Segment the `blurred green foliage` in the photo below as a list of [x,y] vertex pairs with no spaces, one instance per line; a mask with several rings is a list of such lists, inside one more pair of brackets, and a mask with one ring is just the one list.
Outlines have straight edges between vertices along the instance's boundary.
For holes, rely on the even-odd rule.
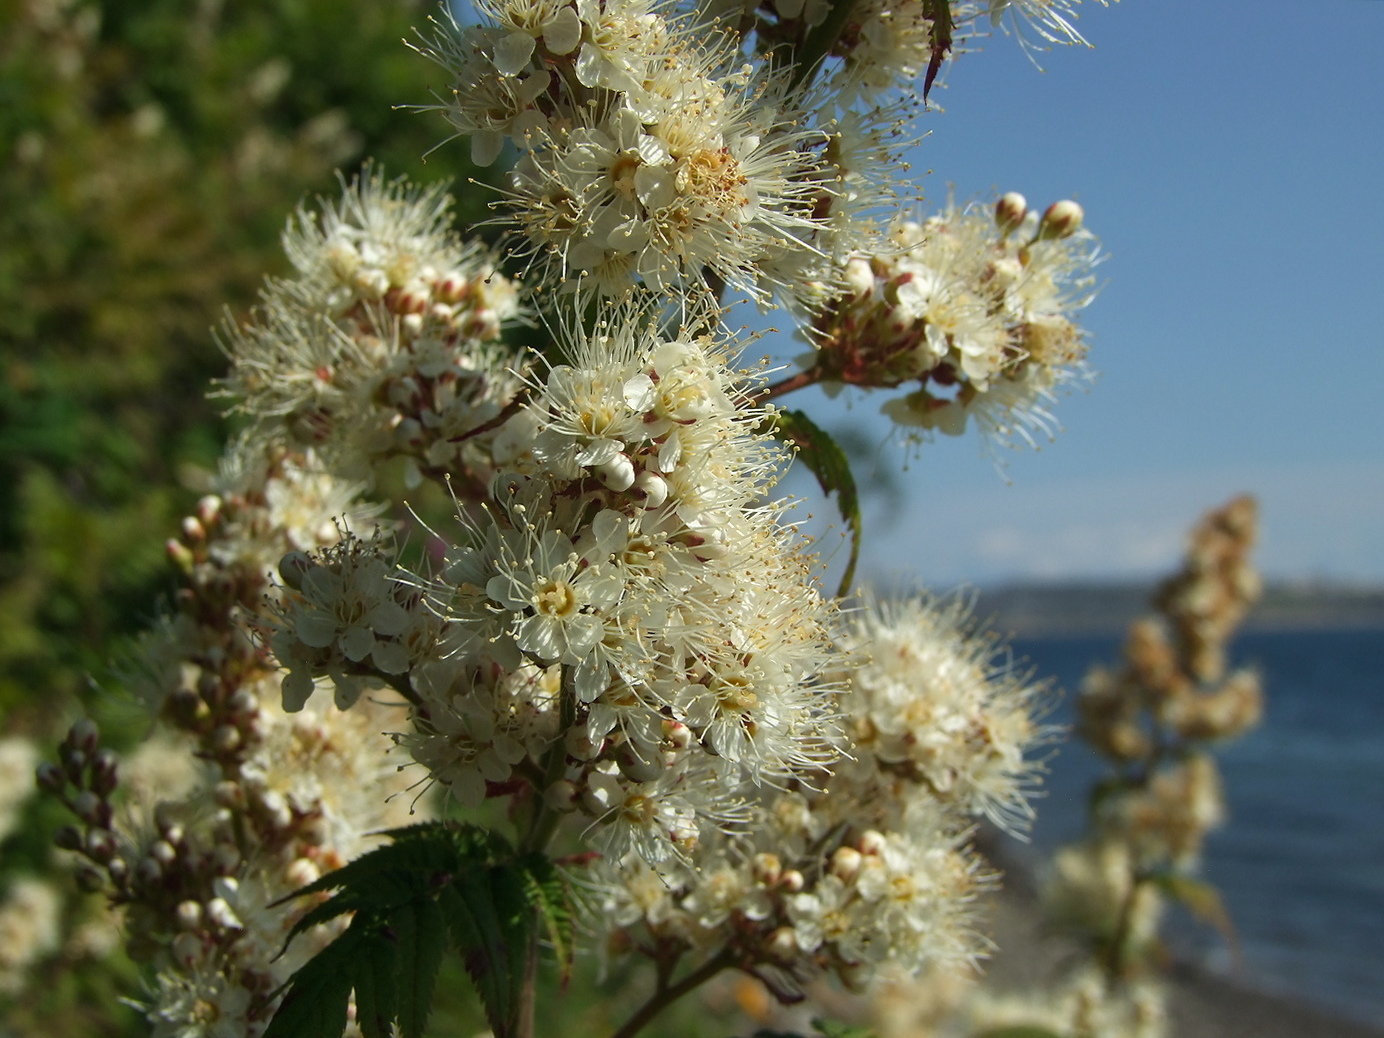
[[[335,193],[334,169],[350,171],[371,155],[389,172],[462,183],[474,172],[459,145],[421,157],[448,133],[438,116],[394,111],[398,104],[427,103],[445,83],[440,72],[400,43],[431,9],[408,0],[0,0],[0,462],[0,711],[10,728],[40,734],[79,711],[90,674],[101,674],[119,638],[143,627],[172,583],[161,545],[194,500],[189,471],[214,467],[228,429],[205,391],[225,366],[209,331],[224,311],[245,312],[263,275],[284,268],[277,240],[288,213],[305,194]],[[473,192],[460,215],[469,221],[484,208]]]
[[[336,195],[335,170],[350,174],[369,156],[390,173],[463,185],[475,172],[458,145],[422,157],[449,132],[438,116],[395,111],[400,104],[426,104],[446,84],[441,72],[401,44],[432,8],[414,0],[0,0],[0,715],[6,733],[28,734],[47,748],[77,714],[97,708],[90,678],[102,679],[125,639],[145,627],[176,584],[162,546],[197,497],[197,473],[213,470],[230,429],[206,391],[226,365],[209,330],[226,314],[245,315],[264,276],[285,268],[278,239],[288,214],[305,195]],[[58,956],[43,964],[22,1001],[4,1007],[0,1030],[13,1035],[110,1035],[147,1033],[148,1027],[119,998],[139,995],[137,972],[123,957],[73,937]],[[48,872],[61,887],[74,891],[69,877],[52,874],[51,833],[63,819],[59,805],[38,799],[0,851],[0,891],[14,874]],[[93,906],[73,896],[65,932],[80,935]],[[469,223],[485,210],[474,190],[457,215]]]

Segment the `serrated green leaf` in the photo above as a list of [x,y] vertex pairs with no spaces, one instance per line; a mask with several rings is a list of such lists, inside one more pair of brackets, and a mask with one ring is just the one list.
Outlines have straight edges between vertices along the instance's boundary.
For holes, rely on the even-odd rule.
[[863,539],[863,526],[857,488],[847,455],[829,434],[814,423],[804,412],[795,410],[779,410],[774,413],[774,436],[798,446],[799,456],[813,473],[825,494],[835,493],[838,507],[851,532],[851,548],[848,563],[837,594],[843,597],[850,591]]
[[923,96],[925,103],[943,61],[952,48],[954,25],[949,0],[923,0],[923,15],[930,22],[929,39],[931,53],[928,67],[925,76]]
[[574,915],[570,891],[560,871],[549,858],[540,854],[530,854],[520,861],[520,866],[525,882],[525,894],[530,906],[536,913],[553,948],[563,985],[569,978],[574,955]]
[[310,960],[290,977],[285,995],[262,1038],[340,1038],[346,1025],[349,1001],[355,982],[353,966],[361,954],[361,942],[366,939],[365,927],[358,930],[353,926]]
[[397,943],[397,983],[398,999],[395,1015],[403,1038],[421,1038],[430,1014],[436,979],[446,948],[446,934],[440,911],[431,897],[417,899],[399,908],[388,918],[387,931]]
[[357,1012],[356,1020],[366,1038],[391,1038],[391,1026],[398,1013],[398,1001],[400,973],[400,943],[386,928],[373,928],[371,939],[363,942],[359,959],[354,963],[353,982]]
[[508,939],[494,904],[488,867],[462,873],[439,894],[439,903],[449,931],[482,1002],[492,1029],[503,1034],[511,1013],[511,995],[516,983],[510,976],[510,956],[506,947]]

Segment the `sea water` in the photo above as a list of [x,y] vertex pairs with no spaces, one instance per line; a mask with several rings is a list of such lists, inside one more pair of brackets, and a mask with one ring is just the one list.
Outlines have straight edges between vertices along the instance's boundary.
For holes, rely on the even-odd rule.
[[[1232,647],[1231,662],[1257,667],[1266,691],[1266,717],[1259,728],[1217,750],[1226,789],[1230,820],[1208,838],[1201,875],[1220,889],[1238,935],[1238,958],[1212,933],[1175,918],[1171,928],[1176,951],[1256,987],[1289,995],[1368,1023],[1384,1024],[1384,630],[1263,631],[1242,635]],[[1086,793],[1104,765],[1091,751],[1068,740],[1050,763],[1046,797],[1036,802],[1035,849],[1044,853],[1080,834],[1085,824]],[[1119,665],[1120,635],[1016,639],[1014,653],[1066,690],[1049,720],[1070,725],[1073,699],[1090,664]]]

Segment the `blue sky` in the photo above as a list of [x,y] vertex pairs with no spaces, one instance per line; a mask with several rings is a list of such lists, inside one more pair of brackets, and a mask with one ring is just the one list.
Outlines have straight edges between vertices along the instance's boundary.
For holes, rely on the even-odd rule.
[[[1004,477],[982,457],[975,438],[929,444],[902,475],[903,498],[871,501],[865,574],[879,578],[906,568],[931,586],[1032,577],[1141,577],[1174,565],[1187,527],[1203,509],[1243,490],[1259,494],[1263,508],[1262,569],[1275,578],[1384,582],[1384,289],[1379,249],[1384,223],[1384,3],[1379,0],[1126,0],[1107,9],[1087,0],[1079,26],[1095,48],[1061,47],[1040,56],[1045,72],[1036,70],[1012,39],[998,34],[954,63],[912,158],[930,205],[1019,189],[1037,207],[1066,196],[1080,200],[1109,257],[1100,270],[1105,287],[1086,315],[1098,381],[1058,404],[1062,433],[1040,452],[1008,453]],[[874,398],[857,396],[851,413],[821,412],[824,424],[859,422],[875,441],[887,435]],[[884,445],[879,464],[898,470],[898,449]],[[819,401],[802,394],[784,403],[818,411]]]

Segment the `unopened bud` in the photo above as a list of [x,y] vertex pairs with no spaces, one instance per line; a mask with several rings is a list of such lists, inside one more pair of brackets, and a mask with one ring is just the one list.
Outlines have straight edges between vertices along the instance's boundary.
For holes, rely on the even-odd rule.
[[1027,202],[1023,195],[1017,192],[1009,192],[1002,196],[996,204],[994,218],[997,225],[1003,234],[1007,235],[1013,232],[1023,221],[1027,213]]
[[118,759],[112,751],[103,749],[97,752],[92,762],[92,778],[91,785],[94,792],[101,796],[107,796],[114,791],[118,783]]
[[61,849],[73,851],[81,849],[83,845],[83,839],[80,831],[75,826],[64,826],[57,831],[54,836],[54,844]]
[[242,742],[241,735],[238,729],[231,725],[220,725],[212,733],[210,740],[212,749],[219,754],[231,753],[238,749]]
[[634,486],[636,490],[644,495],[644,506],[648,508],[657,508],[663,505],[668,497],[668,486],[666,480],[654,473],[645,471],[640,474],[635,481]]
[[88,790],[83,790],[74,797],[72,805],[74,811],[80,819],[88,823],[94,824],[98,822],[102,806],[102,800],[96,794]]
[[795,869],[783,871],[779,880],[779,886],[786,892],[792,894],[801,892],[805,886],[805,881],[801,872]]
[[214,525],[219,518],[223,503],[221,498],[216,495],[206,495],[199,500],[196,507],[196,515],[204,527]]
[[195,555],[179,540],[171,538],[166,541],[165,550],[170,560],[182,571],[190,574],[195,564]]
[[206,905],[206,916],[212,924],[221,929],[228,930],[236,930],[243,929],[243,924],[229,904],[223,898],[217,897],[208,901]]
[[296,590],[301,588],[303,576],[316,565],[307,553],[300,551],[291,551],[283,556],[280,561],[278,567],[280,575],[286,586]]
[[595,467],[594,473],[604,486],[615,492],[623,492],[635,484],[635,470],[629,457],[619,452],[610,459]]
[[843,846],[838,848],[832,857],[831,871],[838,878],[847,883],[852,882],[859,873],[863,857],[861,853],[855,849],[848,846]]
[[1043,215],[1039,228],[1038,237],[1045,239],[1060,239],[1069,237],[1079,231],[1084,219],[1084,211],[1079,204],[1071,200],[1061,200],[1050,205]]
[[795,931],[789,927],[780,927],[771,934],[766,943],[766,951],[770,957],[781,962],[786,962],[792,960],[798,955],[799,949]]
[[883,834],[875,830],[867,830],[860,838],[857,845],[860,852],[866,855],[879,855],[884,851],[887,841]]
[[300,857],[289,864],[285,871],[285,878],[290,885],[296,888],[300,888],[308,885],[320,878],[321,872],[315,862],[308,858]]
[[54,793],[60,793],[66,788],[66,779],[61,768],[52,762],[44,762],[38,766],[35,777],[38,787],[45,792]]
[[760,853],[755,855],[752,866],[753,874],[758,881],[768,886],[773,886],[777,884],[782,874],[782,868],[780,860],[777,856],[771,853]]
[[400,420],[393,430],[393,434],[396,444],[402,447],[409,447],[421,442],[423,431],[423,425],[415,418],[408,417]]
[[99,731],[95,723],[88,718],[82,718],[73,724],[68,734],[67,741],[70,746],[87,754],[93,753],[97,748],[99,741]]
[[434,294],[436,298],[445,303],[449,304],[458,302],[466,292],[467,282],[465,278],[459,274],[453,273],[434,283]]
[[105,828],[94,828],[86,835],[85,848],[87,855],[95,861],[104,863],[109,861],[116,855],[117,845],[114,834]]
[[590,760],[597,756],[601,748],[601,744],[590,739],[588,731],[585,727],[574,726],[568,730],[564,739],[565,747],[568,755],[579,760]]
[[577,787],[570,780],[562,779],[552,783],[544,792],[544,802],[552,810],[562,812],[574,810],[578,793]]
[[224,780],[217,783],[213,792],[215,802],[222,807],[233,809],[239,809],[243,807],[245,802],[244,788],[237,782],[229,780]]
[[152,886],[159,883],[163,876],[163,870],[157,861],[150,857],[145,857],[136,865],[135,876],[136,880],[143,886]]
[[853,257],[846,263],[844,271],[844,278],[849,289],[857,296],[863,296],[872,292],[875,284],[874,272],[869,260],[862,257]]
[[149,851],[149,857],[158,862],[163,867],[170,865],[175,861],[177,856],[175,848],[165,840],[154,841]]
[[183,931],[194,931],[198,929],[201,923],[203,913],[201,904],[195,900],[189,899],[179,903],[175,910],[176,923]]
[[189,543],[199,543],[206,540],[206,531],[201,522],[194,516],[187,516],[182,520],[181,529],[185,540]]

